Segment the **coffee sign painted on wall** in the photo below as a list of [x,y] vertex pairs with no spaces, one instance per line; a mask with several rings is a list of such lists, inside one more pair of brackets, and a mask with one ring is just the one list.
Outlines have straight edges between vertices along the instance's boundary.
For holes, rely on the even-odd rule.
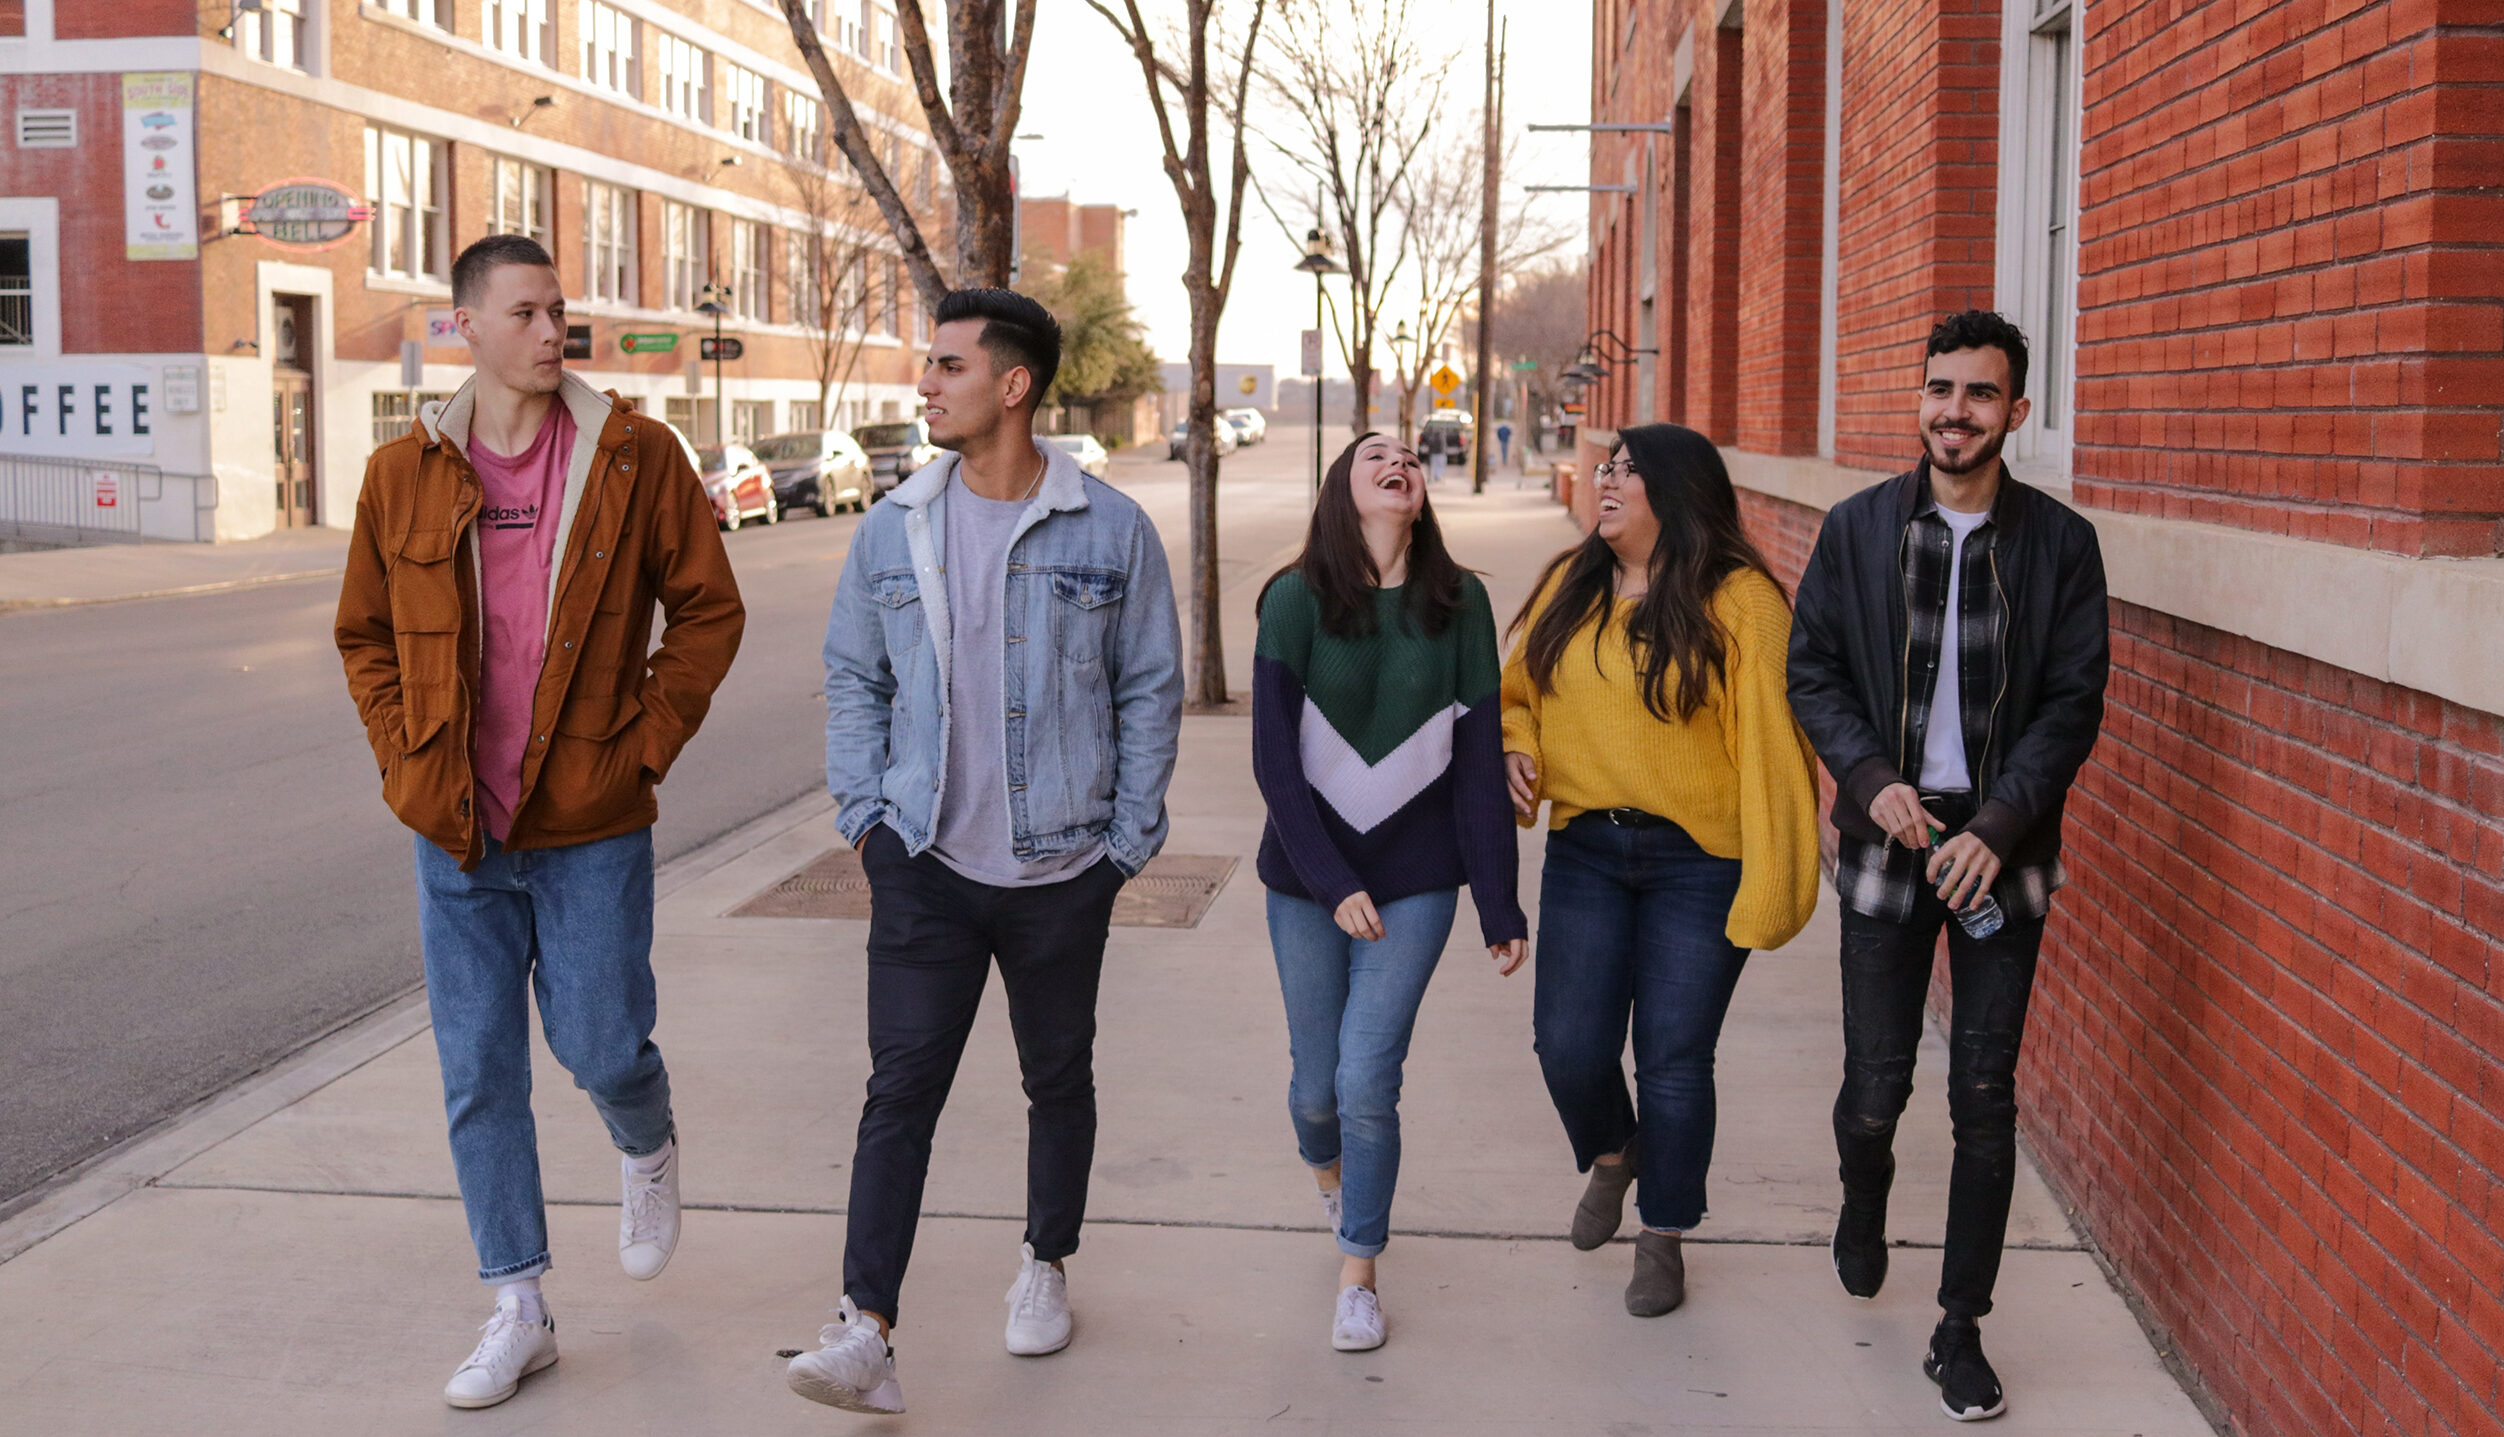
[[350,237],[358,224],[371,219],[373,209],[342,187],[322,179],[295,179],[270,187],[254,198],[243,217],[254,233],[269,242],[292,248],[314,250],[329,248]]

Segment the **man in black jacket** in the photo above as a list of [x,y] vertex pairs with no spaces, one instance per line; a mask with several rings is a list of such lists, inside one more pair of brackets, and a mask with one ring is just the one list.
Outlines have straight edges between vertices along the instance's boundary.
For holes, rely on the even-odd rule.
[[2059,856],[2064,799],[2100,731],[2109,647],[2105,581],[2095,529],[2068,507],[2009,476],[1999,454],[2007,435],[2027,418],[2025,337],[1997,313],[1969,311],[1943,318],[1927,340],[1919,425],[1926,457],[1910,471],[1851,497],[1829,513],[1800,584],[1789,656],[1789,692],[1796,716],[1835,781],[1846,1068],[1833,1116],[1845,1196],[1832,1250],[1839,1279],[1853,1297],[1874,1297],[1886,1276],[1885,1206],[1894,1170],[1892,1135],[1909,1096],[1934,948],[1947,928],[1952,989],[1949,1094],[1955,1138],[1938,1326],[1924,1363],[1951,1418],[1979,1421],[2006,1410],[2001,1385],[1980,1348],[1977,1321],[1991,1309],[2015,1173],[2015,1068],[2046,914],[2063,877]]

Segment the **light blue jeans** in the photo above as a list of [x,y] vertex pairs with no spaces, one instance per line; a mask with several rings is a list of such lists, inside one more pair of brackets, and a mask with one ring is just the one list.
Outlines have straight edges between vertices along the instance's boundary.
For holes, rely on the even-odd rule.
[[551,1265],[530,1089],[529,1005],[534,995],[549,1048],[592,1100],[618,1149],[636,1157],[658,1151],[673,1135],[668,1077],[650,1036],[657,1013],[650,957],[654,900],[651,831],[645,829],[581,845],[507,853],[490,837],[478,867],[464,875],[455,859],[420,836],[415,843],[419,914],[430,1009],[441,1067],[452,1154],[483,1281],[499,1283],[536,1275]]
[[1404,1063],[1418,1010],[1453,924],[1458,890],[1432,891],[1378,905],[1385,936],[1377,942],[1351,938],[1320,904],[1272,891],[1267,894],[1268,922],[1285,1002],[1291,1046],[1290,1112],[1303,1162],[1317,1168],[1340,1162],[1342,1211],[1337,1243],[1345,1254],[1370,1259],[1386,1247],[1401,1148],[1397,1107]]

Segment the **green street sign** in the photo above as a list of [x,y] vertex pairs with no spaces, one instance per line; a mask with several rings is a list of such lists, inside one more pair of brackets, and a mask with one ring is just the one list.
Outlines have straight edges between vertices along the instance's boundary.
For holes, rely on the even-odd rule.
[[620,340],[620,351],[627,353],[659,353],[672,351],[677,347],[680,336],[674,332],[634,332],[623,335]]
[[1536,360],[1532,359],[1515,360],[1510,367],[1513,372],[1525,372],[1537,370],[1539,366]]

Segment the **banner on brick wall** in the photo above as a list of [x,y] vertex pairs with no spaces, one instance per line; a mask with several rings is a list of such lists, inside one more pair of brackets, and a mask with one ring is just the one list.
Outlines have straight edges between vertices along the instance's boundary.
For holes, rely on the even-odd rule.
[[123,74],[123,159],[125,184],[126,258],[133,260],[196,260],[199,252],[194,170],[194,75],[187,72]]

